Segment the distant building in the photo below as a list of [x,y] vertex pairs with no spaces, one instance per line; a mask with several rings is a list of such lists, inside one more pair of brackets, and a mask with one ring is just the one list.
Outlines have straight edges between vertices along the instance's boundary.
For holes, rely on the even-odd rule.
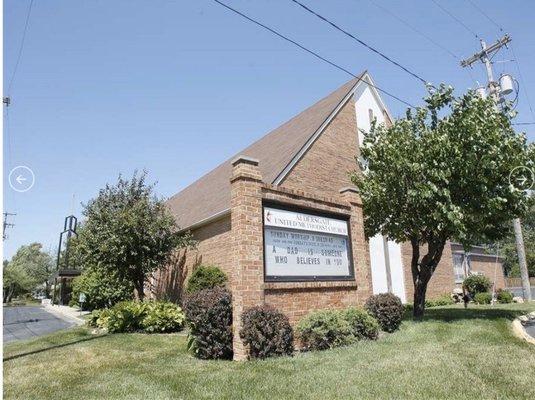
[[[410,268],[411,248],[409,244],[399,244],[378,235],[367,241],[364,235],[361,201],[347,174],[357,168],[356,160],[363,137],[360,130],[368,131],[373,118],[388,123],[392,119],[368,72],[364,72],[228,160],[168,200],[168,205],[181,228],[190,230],[198,242],[196,249],[184,251],[177,255],[175,263],[155,281],[156,292],[172,298],[179,298],[186,275],[199,263],[217,265],[227,273],[233,297],[234,329],[239,330],[242,309],[266,303],[284,312],[293,324],[312,310],[360,305],[373,293],[393,292],[405,302],[412,302],[413,286]],[[448,246],[429,284],[427,298],[450,293],[461,276],[456,263],[460,249]],[[471,253],[471,265],[493,278],[494,272],[487,255]],[[243,346],[235,334],[235,358],[244,357]],[[501,263],[497,273],[499,285],[503,286]]]

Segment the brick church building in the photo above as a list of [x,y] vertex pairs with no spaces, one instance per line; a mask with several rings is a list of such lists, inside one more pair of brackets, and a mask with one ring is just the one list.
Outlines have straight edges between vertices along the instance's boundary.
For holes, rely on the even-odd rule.
[[[284,312],[293,324],[312,310],[360,305],[373,293],[393,292],[405,302],[412,302],[413,288],[410,266],[411,250],[410,245],[395,243],[379,235],[367,240],[364,234],[361,201],[349,178],[349,172],[355,170],[363,131],[369,130],[371,120],[376,117],[379,123],[389,123],[391,117],[369,74],[364,72],[251,145],[169,199],[168,205],[182,230],[190,230],[197,242],[196,248],[180,252],[172,267],[155,281],[156,291],[178,298],[188,274],[199,264],[216,265],[226,272],[233,297],[234,329],[239,330],[241,313],[245,308],[266,303]],[[444,250],[442,259],[429,284],[427,298],[449,293],[464,277],[468,269],[484,273],[503,288],[503,274],[501,259],[476,250],[467,255],[459,245],[452,244]],[[234,334],[235,358],[242,358],[245,354],[239,336]]]

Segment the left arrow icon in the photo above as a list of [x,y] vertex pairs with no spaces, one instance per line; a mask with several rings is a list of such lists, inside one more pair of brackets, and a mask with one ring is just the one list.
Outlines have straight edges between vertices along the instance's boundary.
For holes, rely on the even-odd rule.
[[22,175],[18,175],[20,176],[17,176],[16,181],[20,184],[22,185],[23,182],[27,180],[27,179],[22,176]]
[[9,183],[12,189],[18,192],[25,192],[29,190],[33,187],[35,180],[35,176],[33,172],[29,167],[25,166],[17,166],[10,171],[9,178]]

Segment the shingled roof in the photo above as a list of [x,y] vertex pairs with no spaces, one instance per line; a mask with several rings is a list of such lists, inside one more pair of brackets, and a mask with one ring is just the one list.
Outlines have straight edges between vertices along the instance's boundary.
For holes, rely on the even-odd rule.
[[264,182],[273,183],[305,146],[308,142],[337,109],[340,104],[367,72],[363,73],[346,83],[333,92],[229,159],[169,199],[167,204],[176,219],[178,225],[184,229],[189,228],[218,215],[222,214],[230,208],[230,191],[231,161],[239,155],[247,156],[259,160],[259,166]]

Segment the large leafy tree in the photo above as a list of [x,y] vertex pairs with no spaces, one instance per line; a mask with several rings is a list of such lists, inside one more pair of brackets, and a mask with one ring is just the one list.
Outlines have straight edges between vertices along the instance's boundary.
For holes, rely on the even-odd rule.
[[32,243],[20,247],[9,263],[10,270],[14,272],[17,271],[16,275],[22,278],[21,272],[25,273],[24,286],[30,291],[40,285],[44,285],[46,295],[48,295],[50,284],[49,280],[54,266],[52,257],[46,252],[42,250],[42,244],[38,243]]
[[409,242],[412,247],[411,269],[414,286],[414,318],[419,319],[423,316],[427,286],[440,260],[447,241],[451,239],[461,242],[466,248],[479,243],[488,243],[504,236],[510,220],[525,213],[527,207],[526,194],[509,183],[510,172],[519,165],[533,166],[534,146],[527,144],[525,136],[517,134],[512,128],[510,122],[511,113],[497,110],[492,99],[482,99],[471,91],[458,98],[454,97],[452,88],[442,85],[425,99],[426,105],[413,111],[409,109],[405,117],[394,122],[390,126],[373,124],[371,130],[366,135],[361,153],[367,165],[367,173],[354,172],[352,179],[359,188],[362,198],[366,232],[369,237],[380,233],[397,242]]
[[140,300],[145,298],[145,286],[153,272],[165,266],[174,250],[190,244],[190,238],[188,234],[179,233],[174,219],[166,207],[163,200],[159,199],[154,195],[153,186],[146,183],[146,173],[139,174],[135,173],[131,179],[119,178],[115,185],[106,185],[97,196],[86,205],[83,213],[85,217],[84,226],[80,232],[77,245],[85,256],[85,262],[119,279],[131,282]]
[[3,303],[9,303],[14,297],[28,293],[34,288],[34,282],[27,273],[21,266],[17,266],[10,263],[6,260],[4,260],[3,267]]

